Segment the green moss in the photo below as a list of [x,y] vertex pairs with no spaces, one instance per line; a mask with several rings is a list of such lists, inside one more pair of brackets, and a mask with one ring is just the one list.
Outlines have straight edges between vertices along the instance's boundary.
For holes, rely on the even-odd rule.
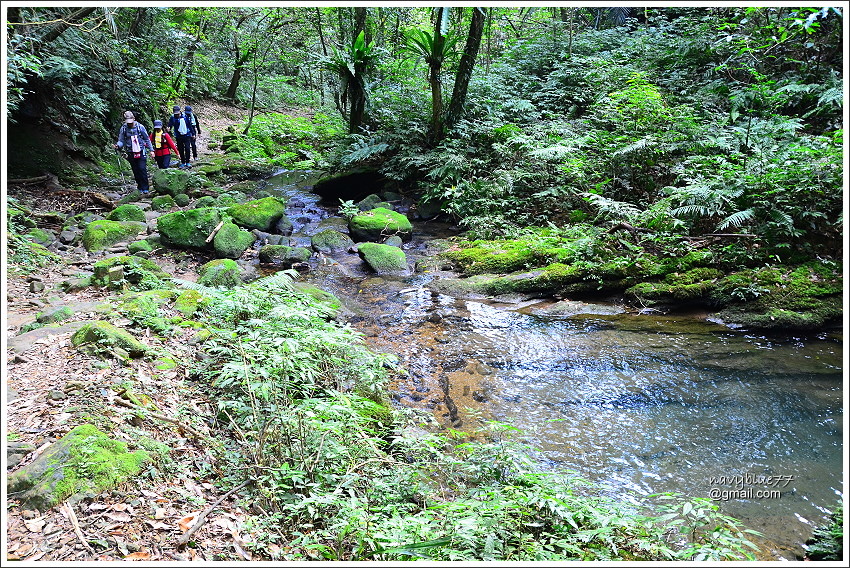
[[412,226],[407,217],[397,212],[384,208],[377,208],[352,217],[349,223],[349,229],[353,240],[380,242],[392,235],[399,235],[403,241],[409,241],[412,237]]
[[373,243],[361,243],[358,247],[358,252],[362,259],[378,274],[406,272],[408,271],[406,255],[400,248],[388,245]]
[[71,336],[71,341],[75,348],[91,344],[96,352],[108,351],[117,347],[125,351],[132,357],[139,357],[144,355],[149,348],[137,340],[125,330],[121,329],[106,321],[94,321],[83,326]]
[[150,459],[149,453],[143,450],[128,452],[126,443],[110,438],[91,424],[84,424],[76,427],[49,448],[33,463],[10,475],[8,481],[9,492],[22,500],[27,505],[44,511],[73,495],[86,492],[99,493],[116,486],[138,475],[143,464]]
[[190,174],[184,170],[168,168],[169,169],[156,169],[152,177],[153,186],[159,193],[174,196],[181,194],[185,194],[190,184]]
[[184,207],[188,205],[190,201],[189,196],[185,193],[181,193],[174,196],[174,201],[177,206]]
[[45,246],[49,245],[55,240],[55,236],[51,233],[42,229],[38,228],[32,228],[24,235],[26,238],[35,243]]
[[174,198],[170,195],[161,195],[154,197],[151,201],[151,209],[155,211],[167,210],[172,208],[176,205]]
[[259,252],[259,260],[263,263],[272,263],[287,267],[291,267],[294,263],[307,262],[312,254],[310,250],[302,247],[291,247],[284,245],[264,245]]
[[175,301],[175,308],[186,318],[193,316],[199,308],[200,304],[204,298],[202,294],[195,290],[186,290],[181,292]]
[[648,306],[663,302],[689,302],[706,300],[714,289],[718,280],[724,276],[722,272],[716,269],[708,268],[696,268],[682,274],[676,273],[669,274],[665,277],[663,282],[641,282],[629,288],[626,292]]
[[234,259],[238,258],[253,244],[256,239],[252,233],[240,228],[235,224],[231,222],[226,222],[216,234],[213,240],[214,247],[218,256],[225,258],[229,258]]
[[185,211],[174,212],[162,216],[157,219],[157,225],[163,244],[183,248],[207,249],[213,246],[205,240],[222,220],[220,211],[216,208],[198,208]]
[[201,266],[199,270],[199,278],[198,283],[206,286],[215,287],[224,287],[231,288],[236,286],[242,284],[239,267],[234,260],[228,259],[218,259],[207,263]]
[[146,219],[144,211],[136,205],[132,204],[123,204],[125,205],[120,205],[107,215],[107,220],[118,221],[129,221],[146,222]]
[[138,252],[143,252],[141,251],[150,252],[154,249],[148,240],[141,240],[131,243],[128,247],[128,252],[132,255]]
[[37,321],[42,324],[57,323],[68,319],[73,316],[74,312],[69,306],[63,306],[62,307],[49,309],[38,313],[36,317]]
[[276,197],[266,197],[266,198],[250,201],[244,203],[231,206],[227,211],[232,218],[234,223],[248,229],[258,229],[262,231],[270,231],[285,213],[285,201]]
[[314,234],[311,239],[311,246],[316,251],[328,254],[346,251],[355,244],[349,236],[332,229],[327,229]]
[[443,252],[441,256],[458,266],[464,273],[472,275],[477,274],[485,274],[507,273],[522,270],[533,266],[536,260],[534,253],[529,247],[518,247],[513,243],[483,242],[479,241],[479,245]]
[[194,208],[201,208],[212,207],[216,206],[216,199],[211,196],[204,196],[199,198],[195,204]]
[[138,290],[151,290],[174,287],[170,280],[170,275],[165,272],[153,261],[136,256],[129,256],[125,255],[104,259],[95,263],[93,267],[94,274],[91,281],[94,285],[103,286],[109,285],[109,272],[112,267],[119,266],[123,267],[124,279],[131,288]]
[[95,221],[87,225],[83,233],[82,242],[87,251],[94,251],[101,250],[118,242],[125,240],[138,234],[147,229],[147,225],[144,223],[131,221],[119,221],[102,220]]

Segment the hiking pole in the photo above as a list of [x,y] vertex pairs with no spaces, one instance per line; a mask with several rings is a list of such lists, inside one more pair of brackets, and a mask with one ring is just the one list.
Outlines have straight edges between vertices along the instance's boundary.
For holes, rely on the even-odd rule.
[[123,172],[121,165],[120,151],[116,148],[114,148],[117,161],[118,165],[118,169],[121,175],[123,184],[126,185],[126,179]]

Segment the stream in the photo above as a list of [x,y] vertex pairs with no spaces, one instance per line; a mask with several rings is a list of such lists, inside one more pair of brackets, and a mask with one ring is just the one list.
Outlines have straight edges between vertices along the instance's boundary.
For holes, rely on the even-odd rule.
[[[607,487],[610,494],[628,501],[667,491],[714,499],[724,513],[765,534],[763,559],[796,559],[815,525],[822,524],[843,493],[843,345],[840,333],[774,337],[739,331],[706,320],[705,314],[636,315],[614,305],[559,302],[560,310],[552,310],[552,300],[497,302],[490,299],[458,299],[431,291],[428,283],[449,273],[419,272],[405,279],[376,277],[355,254],[343,253],[313,260],[305,280],[339,296],[349,311],[349,320],[375,349],[396,354],[411,375],[390,385],[398,405],[431,411],[443,426],[472,430],[484,420],[506,421],[522,431],[535,456],[549,467],[576,472]],[[345,231],[345,223],[309,191],[312,181],[306,172],[282,172],[265,181],[264,189],[288,198],[288,215],[296,227],[289,244],[309,247],[309,237],[325,227]],[[403,247],[411,264],[431,254],[429,242],[456,234],[446,223],[414,222],[414,240]]]

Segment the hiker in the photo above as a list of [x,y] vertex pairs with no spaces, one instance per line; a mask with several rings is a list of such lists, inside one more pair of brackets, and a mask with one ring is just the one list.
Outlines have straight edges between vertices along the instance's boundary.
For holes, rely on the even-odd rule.
[[173,114],[168,120],[168,128],[172,130],[181,162],[179,166],[180,169],[192,167],[189,163],[190,157],[190,139],[195,136],[195,132],[190,120],[182,113],[179,106],[173,106]]
[[194,128],[195,134],[190,139],[190,144],[192,152],[192,156],[193,160],[197,160],[197,152],[196,139],[201,133],[201,131],[197,117],[197,115],[193,113],[193,108],[189,105],[184,106],[184,113],[191,123],[192,127]]
[[116,150],[125,149],[127,158],[130,163],[139,192],[143,195],[149,194],[149,184],[146,161],[150,156],[147,151],[153,150],[149,136],[144,126],[136,121],[134,115],[131,111],[125,111],[124,117],[125,122],[120,129],[117,142],[114,146]]
[[173,140],[167,131],[163,129],[163,122],[160,120],[154,120],[154,129],[150,137],[154,152],[154,156],[157,164],[160,169],[166,169],[170,166],[170,162],[172,154],[172,149],[175,153],[179,152]]

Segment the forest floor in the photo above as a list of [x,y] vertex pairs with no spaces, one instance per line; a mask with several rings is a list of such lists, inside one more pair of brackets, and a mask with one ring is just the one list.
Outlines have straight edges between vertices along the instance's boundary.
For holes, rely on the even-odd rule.
[[[7,338],[5,426],[9,473],[28,463],[77,425],[90,421],[108,433],[110,425],[121,425],[135,437],[148,437],[168,445],[172,458],[154,474],[153,470],[143,472],[140,478],[103,493],[69,501],[43,512],[23,509],[10,500],[6,507],[6,560],[79,561],[108,560],[254,560],[238,528],[248,513],[230,499],[221,503],[209,516],[186,547],[176,543],[203,511],[222,496],[208,475],[215,459],[212,445],[218,442],[205,431],[197,440],[181,425],[182,415],[210,418],[215,408],[187,377],[184,365],[163,372],[151,362],[134,360],[131,366],[104,366],[101,360],[75,349],[70,342],[70,335],[83,323],[99,318],[98,309],[116,296],[104,290],[88,287],[78,292],[62,292],[59,282],[91,268],[100,256],[66,252],[60,264],[45,267],[25,276],[6,273]],[[199,159],[212,151],[207,148],[210,132],[243,122],[248,112],[212,103],[192,103],[201,119]],[[22,327],[36,320],[36,313],[68,305],[75,315],[60,328],[42,328],[17,336]],[[177,277],[194,280],[195,259],[161,255],[152,259]],[[166,345],[150,335],[142,339],[151,346],[161,347],[189,362],[194,355],[184,336],[172,336]],[[118,387],[131,384],[135,392],[149,396],[156,413],[141,413],[127,406]],[[107,254],[123,253],[115,247]],[[127,184],[125,194],[134,188]]]

